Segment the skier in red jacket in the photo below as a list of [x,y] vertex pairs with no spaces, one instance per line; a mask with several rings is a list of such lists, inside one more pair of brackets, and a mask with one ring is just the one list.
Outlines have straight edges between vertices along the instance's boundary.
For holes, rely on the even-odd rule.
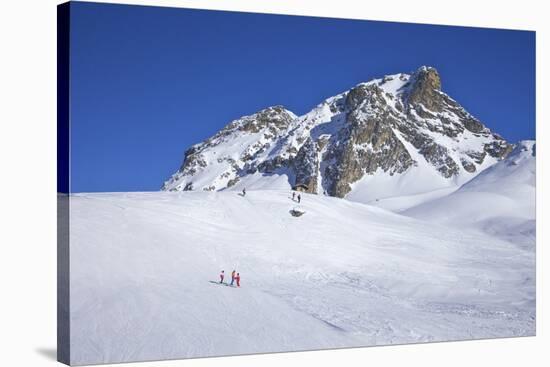
[[231,281],[230,285],[232,286],[233,285],[235,280],[236,270],[233,270],[231,274]]
[[240,287],[240,273],[237,273],[235,277],[235,282],[236,280],[237,287]]

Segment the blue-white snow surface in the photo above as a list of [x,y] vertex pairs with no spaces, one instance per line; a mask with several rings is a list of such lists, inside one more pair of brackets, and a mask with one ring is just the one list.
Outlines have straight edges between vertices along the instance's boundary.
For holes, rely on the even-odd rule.
[[[301,205],[293,202],[288,191],[250,190],[244,198],[234,191],[216,192],[178,192],[81,194],[71,196],[70,234],[71,238],[71,359],[73,364],[86,364],[359,346],[535,335],[535,246],[516,245],[513,241],[465,226],[408,217],[379,208],[343,199],[303,194]],[[213,284],[222,268],[228,275],[234,268],[241,273],[242,288],[232,288]],[[292,217],[288,211],[294,208],[305,210],[303,217]]]

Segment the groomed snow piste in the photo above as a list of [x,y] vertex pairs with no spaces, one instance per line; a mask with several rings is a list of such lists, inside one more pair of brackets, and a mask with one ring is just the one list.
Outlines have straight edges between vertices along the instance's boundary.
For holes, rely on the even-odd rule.
[[[250,190],[244,198],[235,191],[78,194],[71,196],[71,360],[76,364],[213,356],[252,353],[531,335],[535,335],[535,247],[520,246],[481,232],[412,218],[360,203],[319,195],[303,194],[300,206],[291,200],[289,191]],[[241,288],[232,288],[212,283],[223,268],[228,275],[234,268],[241,273]],[[298,207],[307,213],[297,219],[288,212]]]

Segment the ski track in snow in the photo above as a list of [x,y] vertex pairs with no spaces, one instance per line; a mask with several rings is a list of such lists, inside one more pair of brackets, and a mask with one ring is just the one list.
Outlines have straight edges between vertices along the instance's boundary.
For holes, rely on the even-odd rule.
[[[82,364],[298,350],[529,335],[535,334],[535,255],[533,247],[524,248],[483,233],[460,230],[403,216],[372,206],[324,196],[302,194],[302,204],[291,201],[288,191],[250,191],[243,197],[232,191],[216,192],[78,194],[71,196],[71,323],[73,364]],[[213,284],[222,268],[228,277],[233,267],[242,274],[241,289]],[[299,207],[307,212],[300,218],[290,217],[289,209]]]

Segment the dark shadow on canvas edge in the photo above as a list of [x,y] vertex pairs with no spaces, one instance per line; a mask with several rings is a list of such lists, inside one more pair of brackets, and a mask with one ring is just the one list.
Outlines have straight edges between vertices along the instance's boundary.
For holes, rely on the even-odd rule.
[[50,360],[57,361],[57,349],[55,348],[37,348],[35,351],[36,353],[41,355],[46,358]]

